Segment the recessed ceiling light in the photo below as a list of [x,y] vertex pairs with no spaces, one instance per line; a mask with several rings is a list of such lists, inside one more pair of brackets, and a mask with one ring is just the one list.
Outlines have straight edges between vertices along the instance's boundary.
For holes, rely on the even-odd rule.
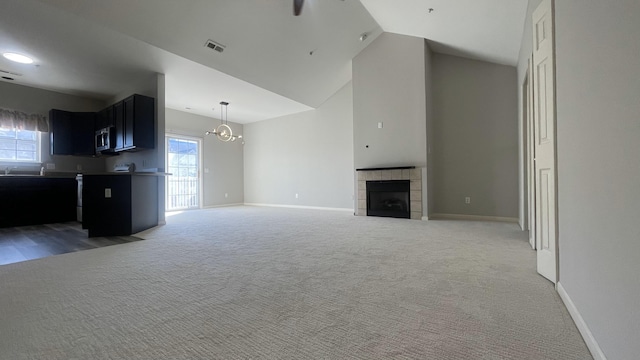
[[3,56],[8,59],[15,62],[26,64],[30,64],[34,62],[30,57],[23,55],[15,53],[7,52],[8,53],[3,53]]
[[8,52],[7,53],[3,53],[3,56],[8,59],[12,61],[21,63],[26,64],[30,64],[34,62],[30,57],[21,54]]

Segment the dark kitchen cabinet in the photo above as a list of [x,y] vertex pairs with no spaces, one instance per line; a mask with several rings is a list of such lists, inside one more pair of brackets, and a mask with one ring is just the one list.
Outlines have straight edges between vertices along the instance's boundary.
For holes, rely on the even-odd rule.
[[95,123],[96,113],[92,112],[77,112],[72,115],[74,130],[73,129],[74,137],[74,155],[83,156],[91,156],[95,155],[95,129],[94,131]]
[[50,133],[50,153],[53,155],[72,155],[73,153],[72,112],[53,109],[49,111]]
[[155,148],[156,131],[155,130],[155,102],[154,98],[144,96],[135,94],[114,105],[114,121],[116,129],[117,138],[115,151],[134,150],[151,149]]
[[0,212],[0,228],[51,223],[76,221],[77,185],[75,178],[57,178],[33,176],[9,176],[0,178],[0,200],[4,210]]
[[50,153],[53,155],[66,155],[89,156],[95,155],[94,133],[96,113],[90,112],[72,112],[55,109],[49,111],[50,131]]
[[97,114],[96,121],[95,131],[97,131],[109,127],[115,126],[114,117],[114,106],[112,105],[102,110]]
[[115,151],[124,150],[124,104],[122,100],[112,106],[113,108],[113,118],[114,124],[116,131],[116,140]]

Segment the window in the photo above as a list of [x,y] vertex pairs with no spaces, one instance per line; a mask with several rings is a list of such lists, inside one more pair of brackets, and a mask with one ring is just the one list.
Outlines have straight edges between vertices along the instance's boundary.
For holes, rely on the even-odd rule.
[[7,162],[40,162],[40,150],[39,133],[36,131],[23,130],[0,128],[0,161]]

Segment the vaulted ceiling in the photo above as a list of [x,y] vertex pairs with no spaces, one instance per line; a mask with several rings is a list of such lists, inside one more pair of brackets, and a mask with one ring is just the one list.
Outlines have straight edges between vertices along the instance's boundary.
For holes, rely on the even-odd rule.
[[[219,113],[216,105],[221,101],[229,101],[229,120],[242,123],[252,122],[312,109],[320,105],[351,80],[351,59],[384,31],[428,38],[436,51],[512,65],[516,63],[527,0],[306,0],[301,16],[292,16],[292,0],[3,0],[0,6],[0,52],[13,51],[32,56],[36,61],[34,65],[16,64],[0,57],[0,70],[9,71],[14,83],[107,100],[120,92],[125,85],[156,72],[166,74],[167,107],[215,118]],[[204,46],[208,39],[226,46],[221,54]],[[361,34],[368,35],[362,42]]]

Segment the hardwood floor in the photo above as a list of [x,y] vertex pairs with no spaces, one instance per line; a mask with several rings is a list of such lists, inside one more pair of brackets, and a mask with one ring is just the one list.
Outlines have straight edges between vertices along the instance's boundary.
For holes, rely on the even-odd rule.
[[39,225],[9,228],[0,228],[0,265],[8,264],[60,254],[90,249],[143,240],[132,236],[98,237],[88,238],[87,231],[82,229],[80,223],[76,222]]

